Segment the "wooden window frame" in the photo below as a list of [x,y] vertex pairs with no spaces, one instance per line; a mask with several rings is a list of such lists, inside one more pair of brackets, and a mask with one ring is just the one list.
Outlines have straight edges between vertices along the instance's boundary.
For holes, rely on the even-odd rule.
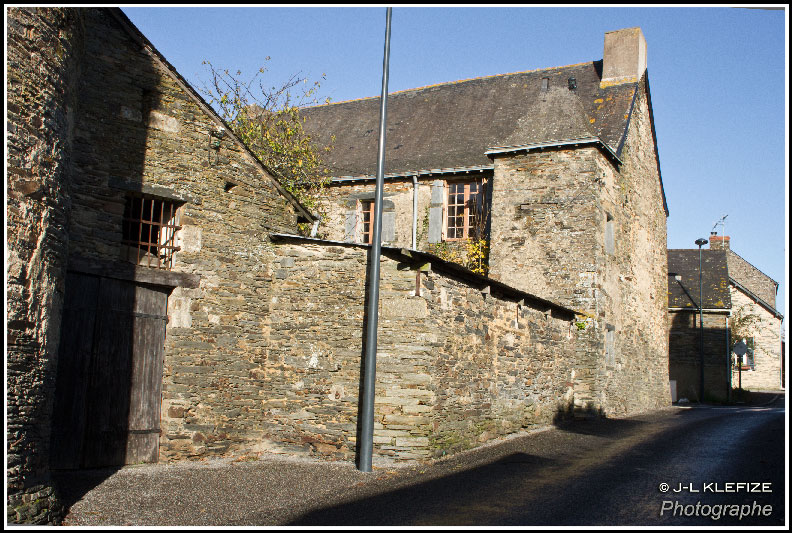
[[[446,191],[444,201],[444,208],[443,235],[445,241],[462,241],[476,237],[474,234],[475,224],[470,220],[477,215],[473,209],[479,210],[478,216],[483,216],[484,210],[484,195],[487,181],[483,179],[472,179],[470,180],[456,180],[446,182]],[[462,225],[450,226],[452,208],[457,212],[461,207],[462,213]],[[458,231],[454,231],[455,237],[450,237],[451,231],[462,229],[462,235],[458,237]],[[458,198],[451,197],[460,195],[464,196],[462,203],[458,203]],[[471,193],[471,185],[476,185],[477,192]],[[454,218],[460,218],[460,214],[454,214]],[[458,191],[458,187],[462,187],[462,192]]]
[[[360,200],[359,203],[360,212],[359,221],[359,228],[360,242],[364,244],[373,244],[373,224],[375,212],[375,201],[373,200]],[[368,227],[368,231],[366,231],[367,225]]]
[[125,200],[125,206],[122,224],[122,245],[127,246],[127,255],[132,248],[135,257],[125,256],[128,260],[139,266],[168,270],[172,269],[174,252],[181,250],[177,243],[177,233],[181,228],[179,221],[183,202],[147,194],[127,194]]

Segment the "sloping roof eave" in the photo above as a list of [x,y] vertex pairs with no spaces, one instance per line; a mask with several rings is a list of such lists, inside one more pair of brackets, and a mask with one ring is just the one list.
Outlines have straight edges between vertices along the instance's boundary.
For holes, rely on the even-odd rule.
[[599,137],[584,137],[580,138],[544,142],[522,145],[495,147],[488,149],[484,154],[491,158],[494,155],[524,151],[542,150],[546,148],[569,147],[574,147],[593,144],[597,146],[620,165],[623,163],[617,154],[612,148]]
[[258,165],[270,179],[278,192],[292,204],[298,213],[311,221],[315,221],[318,217],[312,213],[292,194],[280,183],[275,174],[257,157],[251,151],[247,145],[238,138],[231,128],[192,87],[156,48],[123,12],[119,7],[105,7],[104,9],[116,20],[134,41],[138,42],[143,52],[149,54],[176,82],[211,119],[228,132],[230,137],[244,152],[249,157]]
[[777,318],[783,319],[783,315],[779,312],[771,305],[758,296],[741,284],[734,279],[733,277],[729,276],[729,282],[733,284],[737,289],[744,293],[750,298],[754,300],[759,305],[775,316]]

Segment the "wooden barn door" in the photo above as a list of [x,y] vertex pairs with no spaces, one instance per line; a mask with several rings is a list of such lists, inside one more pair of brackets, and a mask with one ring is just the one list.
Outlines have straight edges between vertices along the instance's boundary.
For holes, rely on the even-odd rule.
[[138,284],[128,281],[70,272],[67,277],[56,388],[51,449],[51,464],[53,468],[87,468],[157,461],[160,426],[161,391],[167,304],[170,288]]

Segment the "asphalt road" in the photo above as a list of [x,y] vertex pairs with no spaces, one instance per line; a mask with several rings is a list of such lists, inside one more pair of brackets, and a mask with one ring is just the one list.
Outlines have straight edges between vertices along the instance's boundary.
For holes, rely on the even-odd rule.
[[[67,474],[58,478],[61,489],[72,508],[65,525],[187,525],[442,526],[637,525],[673,526],[700,525],[783,526],[785,517],[784,411],[782,398],[769,406],[673,408],[630,418],[572,422],[558,427],[510,439],[429,464],[405,468],[376,468],[369,475],[356,471],[352,465],[264,458],[254,462],[218,462],[184,465],[159,465]],[[668,484],[668,492],[660,491],[662,482]]]
[[[512,526],[539,525],[645,525],[672,526],[783,525],[785,512],[784,459],[784,409],[750,407],[704,408],[677,411],[674,415],[594,422],[579,422],[513,444],[515,449],[490,463],[452,475],[358,501],[313,512],[294,521],[293,525],[489,525]],[[759,486],[740,487],[725,485],[732,482],[765,483]],[[669,484],[668,492],[661,492],[660,483]],[[754,500],[760,509],[751,510]],[[772,492],[746,492],[764,489]]]

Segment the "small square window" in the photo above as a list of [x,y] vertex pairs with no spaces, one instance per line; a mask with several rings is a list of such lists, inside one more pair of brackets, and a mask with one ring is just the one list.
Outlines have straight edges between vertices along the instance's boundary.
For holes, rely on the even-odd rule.
[[173,252],[180,250],[176,243],[176,232],[181,229],[178,223],[180,205],[175,201],[145,196],[130,196],[126,198],[123,220],[122,239],[122,257],[127,260],[137,265],[170,270],[173,262]]

